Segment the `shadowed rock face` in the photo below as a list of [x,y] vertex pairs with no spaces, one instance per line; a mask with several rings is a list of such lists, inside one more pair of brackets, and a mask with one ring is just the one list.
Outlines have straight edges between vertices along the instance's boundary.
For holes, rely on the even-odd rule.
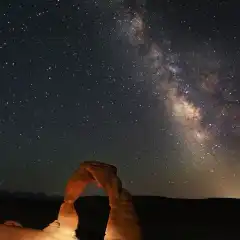
[[141,239],[141,231],[138,223],[138,219],[133,206],[131,195],[127,190],[123,188],[120,180],[117,175],[117,170],[114,166],[99,162],[92,162],[86,161],[80,165],[79,169],[75,172],[69,180],[66,187],[64,199],[64,202],[60,208],[58,220],[61,225],[68,225],[71,229],[77,228],[77,215],[74,208],[74,203],[80,196],[84,190],[87,184],[94,182],[105,191],[109,198],[110,211],[109,218],[105,234],[105,240],[112,240],[116,239],[127,240],[136,240]]

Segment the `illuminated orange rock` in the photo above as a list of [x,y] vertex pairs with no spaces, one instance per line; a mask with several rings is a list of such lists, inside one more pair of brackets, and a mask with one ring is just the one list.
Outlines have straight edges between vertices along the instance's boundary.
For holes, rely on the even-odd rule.
[[117,170],[114,166],[99,162],[83,162],[80,166],[74,173],[68,182],[65,190],[64,201],[60,208],[57,220],[51,223],[49,226],[42,230],[31,229],[22,227],[19,223],[12,221],[8,221],[4,224],[0,224],[0,240],[71,240],[76,239],[75,232],[78,226],[78,217],[73,203],[78,199],[84,190],[87,184],[94,182],[105,191],[109,198],[110,212],[104,239],[107,240],[141,240],[141,231],[138,223],[138,219],[133,206],[131,195],[127,190],[123,188],[120,180],[117,175]]
[[[117,168],[111,165],[95,161],[91,162],[86,161],[80,165],[80,167],[72,176],[69,180],[66,187],[64,201],[62,208],[65,204],[71,206],[79,197],[88,183],[94,182],[105,191],[109,198],[110,211],[109,218],[105,234],[105,240],[115,240],[119,239],[124,240],[137,240],[141,239],[141,231],[139,225],[137,216],[135,212],[130,193],[126,189],[122,188],[122,184],[120,180],[117,175]],[[59,218],[64,218],[65,214],[66,215],[70,213],[62,209],[59,213]]]

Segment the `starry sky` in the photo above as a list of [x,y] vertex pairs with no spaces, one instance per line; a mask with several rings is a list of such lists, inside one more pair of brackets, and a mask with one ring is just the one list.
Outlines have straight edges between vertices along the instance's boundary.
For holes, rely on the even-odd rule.
[[[62,194],[67,180],[83,160],[98,160],[118,166],[119,175],[125,187],[136,195],[157,195],[175,197],[240,197],[239,183],[240,179],[240,104],[239,64],[240,60],[239,29],[237,7],[226,1],[195,1],[191,3],[187,1],[120,1],[80,0],[41,0],[15,1],[5,0],[0,3],[0,135],[0,189],[11,191],[43,192],[47,194]],[[87,194],[100,194],[99,189],[87,189]]]

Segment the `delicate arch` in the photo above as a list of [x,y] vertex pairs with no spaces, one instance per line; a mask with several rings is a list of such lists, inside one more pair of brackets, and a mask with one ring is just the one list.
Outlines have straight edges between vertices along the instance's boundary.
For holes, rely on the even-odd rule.
[[107,240],[141,240],[141,231],[139,225],[137,216],[132,202],[132,198],[130,194],[126,189],[122,188],[122,184],[121,181],[117,175],[117,169],[115,166],[95,161],[87,161],[80,164],[79,168],[73,174],[70,178],[65,189],[64,202],[61,206],[59,211],[58,220],[61,225],[69,226],[69,228],[76,230],[78,223],[77,215],[74,207],[74,203],[80,196],[83,192],[87,184],[94,182],[106,192],[109,198],[110,212],[104,239]]

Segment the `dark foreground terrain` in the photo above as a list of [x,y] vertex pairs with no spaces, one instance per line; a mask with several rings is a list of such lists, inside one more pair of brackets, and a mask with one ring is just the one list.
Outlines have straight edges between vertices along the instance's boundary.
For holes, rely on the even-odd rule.
[[[141,222],[144,238],[149,240],[156,239],[183,239],[187,240],[210,239],[224,239],[228,240],[233,239],[239,239],[240,200],[228,199],[185,200],[181,199],[171,199],[156,197],[146,197],[138,196],[134,198],[135,206]],[[0,194],[0,224],[7,220],[15,220],[21,223],[25,227],[41,229],[48,225],[51,221],[55,220],[62,200],[61,198],[49,198],[42,196],[19,196],[7,194]],[[108,215],[108,199],[105,197],[98,197],[82,197],[77,201],[76,206],[79,216],[80,221],[79,228],[77,232],[78,236],[81,240],[86,239],[103,239],[104,231],[106,226]]]

